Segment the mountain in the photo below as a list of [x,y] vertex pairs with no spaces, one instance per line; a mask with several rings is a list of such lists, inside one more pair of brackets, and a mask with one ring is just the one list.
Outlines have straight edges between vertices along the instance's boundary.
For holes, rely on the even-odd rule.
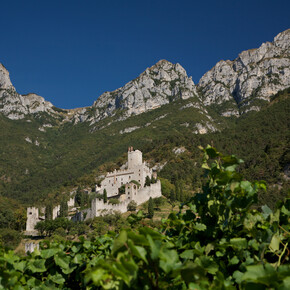
[[[73,186],[93,186],[97,174],[121,166],[122,157],[129,145],[142,150],[146,158],[152,165],[157,162],[161,176],[173,182],[181,181],[191,192],[197,188],[202,178],[200,169],[201,156],[197,147],[209,143],[228,153],[236,153],[246,160],[244,170],[248,178],[264,178],[271,184],[284,188],[283,173],[290,163],[287,142],[289,103],[289,30],[279,34],[273,42],[262,45],[259,49],[241,53],[236,60],[218,63],[212,70],[204,75],[197,87],[181,65],[162,60],[146,70],[135,79],[113,92],[105,92],[90,107],[65,110],[57,108],[39,96],[33,94],[19,95],[10,80],[8,71],[0,65],[0,195],[17,200],[24,204],[44,203],[47,198],[56,199]],[[271,98],[270,93],[281,90],[275,99]]]
[[49,102],[45,101],[43,97],[31,93],[26,95],[22,95],[18,94],[16,90],[12,84],[7,69],[0,63],[0,113],[6,116],[10,119],[14,120],[23,119],[27,115],[45,112],[52,116],[57,117],[59,113],[53,109],[53,105]]
[[275,37],[272,43],[268,42],[264,43],[257,49],[252,49],[242,52],[234,61],[226,60],[222,60],[218,63],[200,79],[198,86],[203,104],[207,106],[212,105],[219,109],[221,114],[224,116],[238,115],[253,110],[259,110],[264,103],[269,101],[271,96],[284,89],[290,86],[290,28]]
[[180,64],[173,64],[165,60],[160,60],[158,63],[147,69],[137,78],[129,82],[124,86],[112,92],[106,92],[100,96],[94,104],[83,113],[81,119],[94,123],[109,116],[115,115],[118,111],[122,113],[119,119],[125,119],[132,115],[137,115],[157,108],[170,102],[180,99],[186,99],[195,97],[195,101],[198,107],[200,103],[196,89],[191,77],[188,77],[186,72]]
[[21,95],[17,93],[10,80],[9,73],[4,66],[0,64],[0,112],[11,119],[22,119],[28,115],[38,115],[42,113],[46,113],[54,118],[63,122],[88,122],[92,125],[108,117],[117,116],[117,120],[123,120],[131,116],[140,114],[177,100],[191,98],[194,106],[199,108],[205,113],[207,106],[211,106],[223,116],[238,116],[251,110],[259,110],[265,102],[269,102],[271,96],[290,86],[290,28],[275,37],[273,42],[264,43],[257,49],[251,49],[243,52],[233,61],[228,60],[219,62],[201,78],[197,87],[180,64],[173,64],[165,60],[161,60],[153,66],[148,68],[135,79],[115,91],[102,93],[91,107],[69,110],[58,109],[41,97],[35,94]]

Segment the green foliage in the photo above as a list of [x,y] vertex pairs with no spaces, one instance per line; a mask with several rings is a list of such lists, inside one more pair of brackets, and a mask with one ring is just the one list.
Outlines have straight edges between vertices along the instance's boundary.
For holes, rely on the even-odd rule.
[[111,204],[115,205],[120,203],[119,199],[115,198],[110,198],[109,200],[109,204]]
[[148,204],[148,217],[152,219],[154,215],[154,203],[152,197],[150,197]]
[[132,200],[133,201],[130,201],[127,207],[127,210],[132,212],[136,211],[137,207],[137,205],[136,201]]
[[162,195],[168,198],[170,197],[170,194],[172,190],[175,191],[175,186],[172,184],[171,184],[169,180],[164,178],[160,178],[161,184],[161,189]]
[[45,219],[48,220],[52,220],[53,216],[53,206],[51,202],[50,202],[46,205],[45,210]]
[[66,218],[64,217],[60,217],[53,220],[47,220],[41,221],[36,224],[35,229],[39,231],[41,235],[51,236],[51,235],[56,233],[56,230],[61,228],[61,229],[65,230],[66,234],[74,225],[74,223]]
[[119,195],[125,194],[125,184],[121,186],[118,191],[119,191]]
[[104,203],[107,203],[108,197],[107,196],[107,192],[105,188],[103,192],[103,197]]
[[[211,146],[207,146],[204,150],[203,166],[209,178],[202,191],[182,205],[178,214],[171,213],[159,230],[141,225],[135,228],[121,230],[118,234],[111,232],[89,241],[82,238],[76,242],[42,242],[41,251],[36,251],[26,257],[20,257],[11,252],[0,249],[0,287],[5,289],[38,288],[36,287],[75,289],[103,288],[108,289],[289,289],[290,257],[289,253],[290,231],[290,199],[280,202],[275,212],[267,206],[263,206],[260,212],[251,207],[256,200],[259,191],[265,191],[266,187],[264,182],[247,182],[237,170],[242,161],[233,155],[227,156],[220,153]],[[132,225],[142,222],[143,214],[138,212],[128,218]],[[115,222],[120,218],[116,216],[108,216],[105,223]],[[95,223],[99,224],[101,219],[96,219]]]
[[131,180],[131,183],[133,183],[137,185],[139,188],[141,185],[139,182],[135,180]]
[[159,198],[154,198],[153,201],[154,204],[157,209],[159,209],[160,206],[164,204],[165,201],[163,197],[157,197]]
[[17,247],[21,240],[21,235],[18,231],[11,229],[3,228],[1,229],[0,227],[0,248],[1,246],[1,242],[6,249],[14,249]]
[[171,189],[170,192],[170,201],[173,202],[177,199],[176,198],[175,193],[173,189]]
[[82,208],[86,208],[86,207],[90,206],[90,198],[88,194],[82,190],[81,191],[80,186],[77,190],[76,194],[75,199],[76,204]]
[[19,203],[12,199],[7,198],[0,196],[0,228],[4,228],[9,229],[21,231],[25,229],[26,219],[26,212],[25,210]]
[[145,181],[145,186],[150,186],[151,182],[151,180],[149,176],[147,174]]
[[60,204],[60,217],[67,217],[68,215],[68,205],[66,200],[64,199],[63,199]]

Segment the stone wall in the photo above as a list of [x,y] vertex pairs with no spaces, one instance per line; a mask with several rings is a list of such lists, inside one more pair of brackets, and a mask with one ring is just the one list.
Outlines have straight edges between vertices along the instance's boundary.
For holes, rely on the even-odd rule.
[[34,252],[35,249],[39,250],[39,245],[38,243],[28,242],[29,243],[25,243],[25,253],[31,252],[30,253]]
[[[157,182],[148,186],[136,190],[133,188],[134,184],[131,183],[131,190],[126,189],[126,200],[117,204],[104,203],[103,199],[94,199],[91,204],[91,209],[82,211],[83,212],[78,213],[74,220],[78,221],[99,216],[105,215],[117,211],[123,213],[127,212],[127,207],[130,201],[132,200],[136,201],[137,205],[139,205],[149,200],[150,197],[155,198],[162,196],[161,191],[161,183],[159,179]],[[86,216],[84,219],[84,214]]]
[[59,216],[60,210],[60,205],[58,205],[54,207],[53,210],[53,217],[52,218],[53,220]]
[[157,180],[157,182],[153,184],[150,184],[150,186],[147,186],[140,189],[137,194],[137,195],[132,199],[136,201],[138,205],[147,201],[150,197],[155,198],[161,197],[162,196],[161,191],[161,184],[160,180]]

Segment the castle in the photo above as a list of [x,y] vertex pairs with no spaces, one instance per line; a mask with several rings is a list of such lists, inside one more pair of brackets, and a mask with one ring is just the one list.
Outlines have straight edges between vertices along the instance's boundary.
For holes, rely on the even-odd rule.
[[[157,180],[157,175],[143,161],[142,152],[138,150],[133,150],[133,147],[128,147],[128,159],[126,169],[118,170],[107,173],[100,186],[96,185],[95,189],[96,193],[103,194],[106,190],[108,201],[105,203],[103,199],[97,198],[93,199],[91,203],[91,207],[76,213],[72,218],[73,221],[80,221],[118,211],[122,213],[127,212],[128,205],[131,201],[135,201],[137,205],[148,201],[150,197],[156,198],[161,196],[161,185],[160,180]],[[39,213],[39,209],[35,207],[31,207],[27,209],[26,234],[35,234],[35,226],[39,221],[44,220],[44,216]],[[59,205],[53,208],[53,219],[58,217],[60,209]],[[146,185],[146,177],[148,176],[150,180],[154,179],[157,182]],[[72,196],[68,203],[69,208],[74,207],[74,199]],[[118,199],[118,203],[114,204],[110,203],[110,198]],[[120,188],[125,189],[120,193]],[[44,212],[45,208],[40,211]]]
[[[91,207],[76,214],[72,219],[78,221],[118,211],[122,213],[127,212],[127,208],[130,201],[135,201],[137,205],[148,201],[150,197],[156,198],[161,196],[161,185],[160,180],[156,180],[156,183],[152,183],[146,187],[145,185],[146,177],[157,179],[157,175],[143,161],[142,156],[142,152],[138,150],[133,150],[133,147],[128,147],[128,157],[127,168],[122,170],[116,170],[107,174],[100,187],[96,186],[96,192],[102,194],[103,194],[106,189],[108,200],[106,204],[103,199],[97,199],[92,200]],[[119,203],[117,204],[110,204],[110,198],[118,197]],[[121,194],[120,195],[119,190],[122,186],[125,187],[125,193]]]

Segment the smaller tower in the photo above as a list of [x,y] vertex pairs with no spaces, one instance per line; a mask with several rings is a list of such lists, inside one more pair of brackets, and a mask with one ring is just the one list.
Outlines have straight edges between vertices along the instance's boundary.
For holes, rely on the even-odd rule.
[[40,221],[39,218],[39,212],[38,208],[34,207],[30,207],[28,208],[27,209],[27,214],[26,231],[29,232],[34,231],[35,229],[35,225]]

